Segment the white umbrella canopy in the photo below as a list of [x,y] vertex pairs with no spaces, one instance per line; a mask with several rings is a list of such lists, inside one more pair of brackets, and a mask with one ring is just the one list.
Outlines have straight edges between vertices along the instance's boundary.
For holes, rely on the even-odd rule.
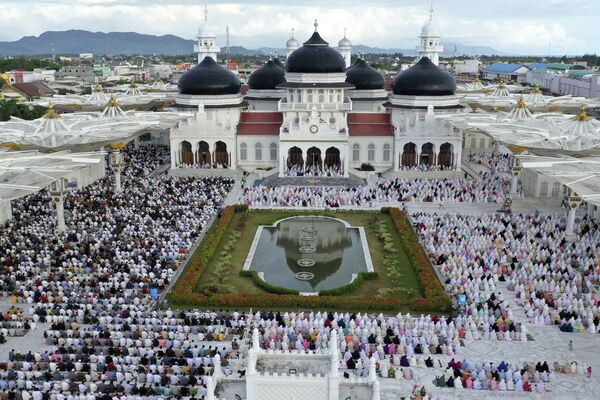
[[76,151],[76,146],[95,144],[100,147],[108,143],[126,142],[139,135],[151,131],[158,131],[170,129],[181,121],[190,117],[191,113],[123,111],[115,98],[111,97],[103,112],[90,112],[57,114],[52,104],[43,117],[32,121],[28,121],[13,117],[8,121],[0,123],[0,144],[20,149],[63,149],[68,148]]
[[4,202],[16,199],[39,191],[49,186],[52,182],[65,177],[77,170],[86,167],[100,164],[105,162],[105,152],[73,153],[66,151],[49,154],[43,154],[36,151],[21,151],[19,152],[0,152],[0,201]]

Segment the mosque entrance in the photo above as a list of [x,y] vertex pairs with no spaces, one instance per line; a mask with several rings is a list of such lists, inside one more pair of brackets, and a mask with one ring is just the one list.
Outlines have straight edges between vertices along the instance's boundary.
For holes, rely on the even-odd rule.
[[320,170],[322,168],[322,164],[321,151],[318,147],[312,147],[307,150],[306,168],[312,167],[316,167]]
[[194,155],[192,149],[192,144],[187,141],[183,141],[181,144],[181,162],[184,164],[193,164],[194,162]]
[[211,156],[210,152],[209,145],[208,143],[204,141],[200,141],[198,144],[198,163],[201,164],[206,164],[210,165],[211,163]]
[[401,165],[404,166],[412,166],[416,165],[416,145],[413,143],[408,143],[404,145],[403,152],[401,156]]
[[227,146],[224,142],[220,141],[219,140],[216,144],[215,149],[215,163],[219,166],[226,168],[229,164],[229,159],[227,150]]
[[439,154],[438,159],[438,165],[440,166],[451,167],[453,164],[452,155],[453,157],[452,148],[452,144],[448,143],[445,143],[441,145]]
[[288,152],[288,160],[287,164],[288,168],[290,168],[294,166],[302,166],[304,163],[301,149],[297,147],[292,147]]
[[338,149],[334,147],[331,147],[326,150],[325,157],[325,163],[328,167],[337,166],[339,167],[341,164],[340,153],[339,149]]
[[420,164],[429,165],[433,165],[435,162],[434,156],[433,145],[432,143],[425,143],[422,147],[420,160]]

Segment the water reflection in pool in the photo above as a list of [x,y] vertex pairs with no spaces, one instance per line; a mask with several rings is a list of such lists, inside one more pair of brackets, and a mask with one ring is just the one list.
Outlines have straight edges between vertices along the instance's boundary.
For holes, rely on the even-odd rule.
[[281,221],[274,226],[263,226],[249,269],[264,273],[264,279],[270,284],[299,290],[301,292],[317,292],[321,290],[337,288],[350,282],[353,274],[367,271],[359,230],[354,227],[348,227],[342,222],[333,218],[308,216],[290,218]]

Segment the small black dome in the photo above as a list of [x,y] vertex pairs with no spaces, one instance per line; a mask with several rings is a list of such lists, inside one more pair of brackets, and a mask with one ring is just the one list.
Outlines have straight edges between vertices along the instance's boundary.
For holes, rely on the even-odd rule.
[[429,57],[422,57],[420,61],[413,66],[397,75],[393,81],[393,93],[397,95],[430,96],[440,96],[453,95],[456,88],[456,83],[453,77],[448,73],[442,70],[430,61]]
[[274,64],[279,67],[283,69],[285,69],[283,62],[282,64],[281,62],[278,58],[274,58],[273,61]]
[[345,61],[341,54],[336,50],[330,47],[328,43],[320,37],[319,33],[315,31],[309,40],[305,42],[302,46],[291,53],[286,62],[286,68],[288,72],[305,73],[340,73],[345,71]]
[[274,60],[270,60],[251,74],[248,80],[248,85],[250,89],[267,90],[275,89],[277,85],[285,82],[285,71],[275,64]]
[[180,94],[191,95],[220,95],[235,94],[240,93],[241,83],[237,76],[222,66],[216,63],[211,57],[207,56],[201,63],[187,71],[179,80],[178,85]]
[[356,90],[369,90],[384,89],[384,80],[383,75],[369,65],[362,59],[358,59],[351,67],[346,70],[346,76],[347,74],[346,82],[354,85]]

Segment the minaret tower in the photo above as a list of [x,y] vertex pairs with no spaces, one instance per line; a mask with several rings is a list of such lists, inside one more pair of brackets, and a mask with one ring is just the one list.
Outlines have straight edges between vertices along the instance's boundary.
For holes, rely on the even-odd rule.
[[286,46],[287,54],[286,58],[289,57],[292,52],[299,48],[300,45],[298,41],[294,38],[295,29],[292,29],[291,32],[290,37],[286,43]]
[[344,58],[346,66],[346,68],[350,67],[351,63],[352,45],[351,41],[347,39],[346,34],[347,34],[346,29],[345,27],[344,29],[344,35],[343,39],[340,40],[338,44],[338,50]]
[[437,66],[439,63],[439,56],[445,50],[441,44],[440,39],[441,35],[437,24],[434,19],[434,14],[433,5],[431,5],[429,21],[423,26],[420,37],[420,43],[416,48],[417,57],[414,62],[418,62],[423,57],[427,57]]
[[216,45],[216,35],[209,29],[208,24],[208,11],[205,5],[204,16],[204,23],[199,27],[197,38],[198,42],[194,46],[194,52],[198,53],[198,63],[202,62],[207,55],[217,61],[217,56],[221,49]]

